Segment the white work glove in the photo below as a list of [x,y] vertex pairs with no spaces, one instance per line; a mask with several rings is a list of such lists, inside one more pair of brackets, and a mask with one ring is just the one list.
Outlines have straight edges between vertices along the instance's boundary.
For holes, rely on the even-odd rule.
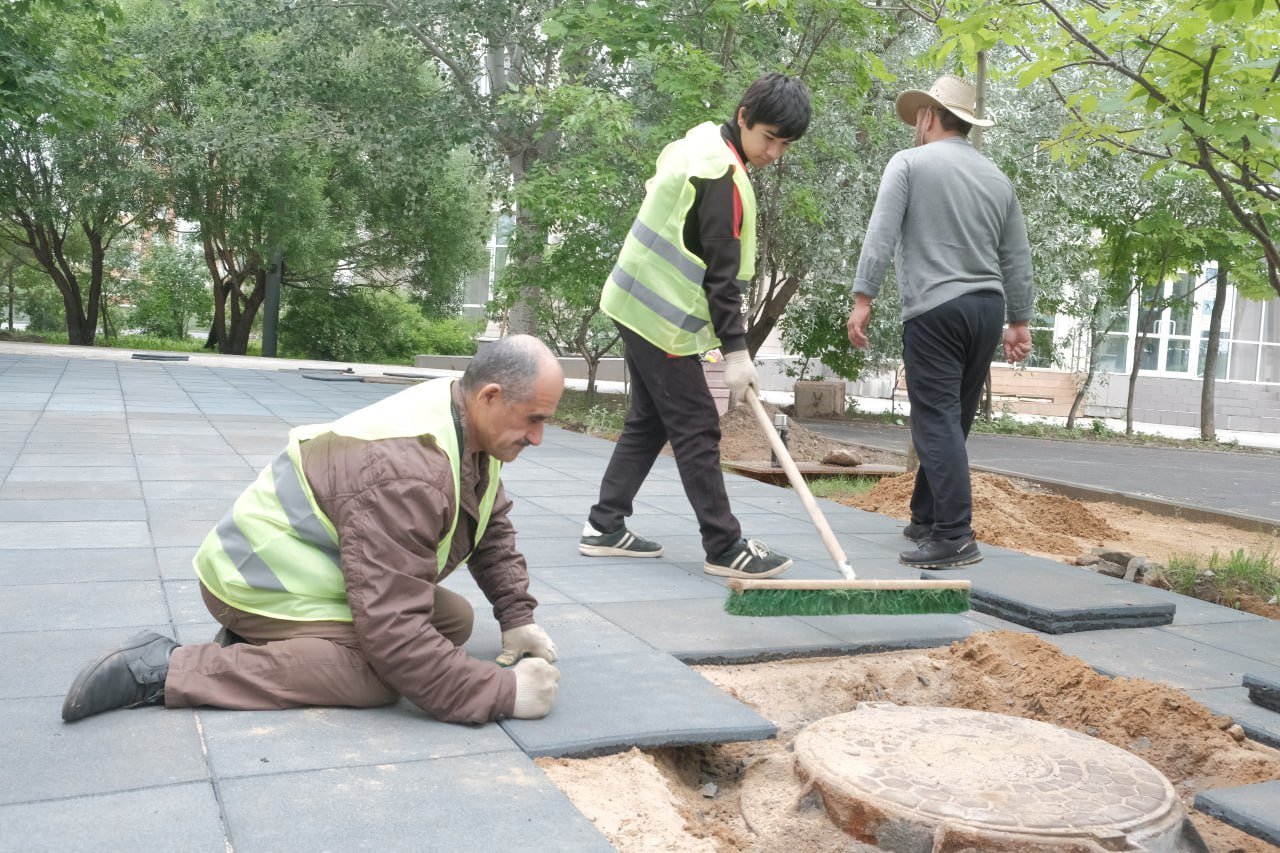
[[560,674],[558,669],[540,658],[527,658],[520,661],[512,670],[516,677],[516,693],[513,713],[513,717],[520,719],[537,719],[547,716],[554,701]]
[[525,656],[540,658],[553,663],[557,658],[556,646],[543,629],[535,624],[532,623],[501,632],[502,651],[496,659],[497,664],[505,667],[514,665]]
[[745,401],[747,388],[752,388],[759,394],[757,371],[751,358],[745,349],[728,353],[725,357],[725,380],[729,388],[731,400],[736,403]]

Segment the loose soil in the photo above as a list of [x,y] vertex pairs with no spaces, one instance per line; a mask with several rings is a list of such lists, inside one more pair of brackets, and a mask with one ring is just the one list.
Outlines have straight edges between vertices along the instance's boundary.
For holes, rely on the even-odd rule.
[[[769,741],[630,752],[591,759],[542,759],[537,763],[620,851],[807,853],[874,850],[842,833],[828,820],[818,797],[800,784],[793,771],[791,743],[805,724],[852,710],[862,701],[892,701],[904,705],[961,707],[1039,720],[1099,738],[1145,759],[1169,778],[1213,853],[1264,853],[1276,848],[1192,809],[1197,791],[1280,779],[1280,752],[1248,740],[1230,718],[1219,717],[1177,689],[1139,679],[1109,679],[1037,637],[1009,632],[985,632],[944,649],[695,668],[704,677],[779,726],[778,738]],[[1230,551],[1242,547],[1277,552],[1276,536],[1161,516],[1115,503],[1074,501],[995,475],[974,473],[975,527],[982,541],[1066,562],[1096,546],[1126,550],[1163,563],[1176,553]],[[768,459],[769,447],[749,413],[739,409],[722,419],[722,458],[729,460]],[[912,475],[885,479],[869,492],[841,502],[906,520]],[[795,458],[813,462],[842,445],[793,424],[788,444]],[[902,464],[898,455],[859,448],[865,462]]]

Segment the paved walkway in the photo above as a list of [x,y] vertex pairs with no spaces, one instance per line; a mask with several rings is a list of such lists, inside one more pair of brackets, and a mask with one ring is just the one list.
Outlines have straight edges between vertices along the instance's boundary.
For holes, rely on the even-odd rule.
[[[145,363],[117,353],[0,346],[0,766],[0,850],[159,850],[262,851],[474,849],[608,850],[609,844],[542,774],[531,757],[606,753],[631,747],[770,737],[774,726],[697,676],[686,664],[941,646],[985,629],[1032,630],[990,615],[749,619],[723,614],[724,583],[702,573],[698,535],[671,459],[661,458],[638,501],[635,528],[664,542],[668,556],[639,565],[581,558],[575,544],[611,444],[557,429],[506,470],[543,624],[562,650],[560,695],[548,719],[472,727],[436,723],[405,703],[378,710],[316,709],[285,712],[168,711],[152,708],[106,714],[66,726],[58,717],[63,695],[78,669],[97,652],[143,628],[162,630],[186,642],[207,641],[216,627],[201,605],[189,565],[196,546],[233,498],[280,449],[290,425],[331,419],[398,390],[399,386],[309,379],[289,363],[199,357],[185,363]],[[969,573],[975,582],[1043,615],[1176,607],[1171,625],[1041,635],[1108,674],[1147,677],[1179,686],[1220,713],[1233,714],[1253,737],[1280,746],[1280,716],[1249,703],[1241,678],[1280,679],[1280,626],[1271,621],[989,546],[987,561]],[[797,557],[789,578],[832,577],[833,569],[798,500],[788,491],[732,476],[728,487],[746,530]],[[903,547],[898,521],[823,502],[829,521],[863,577],[910,577],[894,557]],[[471,653],[492,659],[499,634],[477,590],[464,574],[447,582],[479,605]]]
[[[1269,485],[1280,481],[1280,452],[1235,452],[1046,439],[974,432],[967,444],[971,464],[976,468],[1092,490],[1154,500],[1257,520],[1260,525],[1280,525],[1280,490]],[[909,436],[908,428],[845,420],[802,419],[804,427],[824,435],[880,449],[904,453]]]

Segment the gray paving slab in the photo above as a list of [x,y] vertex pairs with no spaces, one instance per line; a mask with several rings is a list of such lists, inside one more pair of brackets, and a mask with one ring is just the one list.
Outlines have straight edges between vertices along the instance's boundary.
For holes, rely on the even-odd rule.
[[589,604],[628,601],[650,601],[699,598],[723,600],[725,593],[723,586],[702,578],[692,576],[685,570],[660,559],[636,559],[580,558],[562,565],[542,567],[531,571],[534,575],[575,601]]
[[1176,603],[1149,594],[1148,588],[1132,583],[1107,583],[1092,573],[1044,560],[1002,560],[989,558],[982,563],[959,570],[924,570],[921,577],[936,579],[969,579],[972,583],[972,605],[974,609],[1050,634],[1061,634],[1117,628],[1137,628],[1169,624],[1174,620]]
[[1260,674],[1266,677],[1280,677],[1280,666],[1262,665],[1255,659],[1232,653],[1161,628],[1141,628],[1093,631],[1055,636],[1052,641],[1064,651],[1081,658],[1092,667],[1106,675],[1144,678],[1182,688],[1239,687],[1246,672]]
[[1248,689],[1242,686],[1231,687],[1192,689],[1184,691],[1190,696],[1203,704],[1213,713],[1229,717],[1239,724],[1249,738],[1280,750],[1280,713],[1269,710],[1250,701]]
[[716,605],[706,599],[634,602],[592,605],[593,610],[656,648],[667,652],[687,663],[743,662],[776,658],[839,652],[846,644],[839,638],[794,617],[763,618],[731,616],[723,612],[722,604]]
[[614,848],[527,757],[515,751],[430,760],[228,779],[219,784],[230,844],[239,853],[334,850],[401,851],[422,850],[454,851],[471,850],[609,851]]
[[0,499],[34,500],[81,499],[109,499],[114,496],[123,499],[140,498],[143,493],[141,484],[137,481],[135,472],[128,480],[120,481],[90,482],[70,480],[52,482],[44,481],[30,481],[16,482],[9,478],[0,487]]
[[502,720],[501,725],[511,737],[530,756],[583,756],[615,753],[635,747],[642,748],[767,739],[777,734],[775,725],[719,690],[691,669],[665,653],[646,653],[564,657],[556,663],[561,672],[556,701],[550,714],[542,720]]
[[49,521],[37,524],[25,522],[0,522],[0,541],[15,546],[19,549],[58,549],[97,546],[105,549],[146,547],[152,544],[148,524],[144,521]]
[[373,709],[311,708],[283,711],[230,711],[205,708],[198,712],[213,774],[219,778],[258,776],[343,767],[361,767],[464,756],[518,752],[516,744],[497,726],[471,726],[442,723],[432,719],[405,700],[393,705]]
[[1198,793],[1193,804],[1197,810],[1214,817],[1264,841],[1280,846],[1280,813],[1276,810],[1280,800],[1280,779],[1261,783],[1236,787],[1205,790]]
[[1274,712],[1280,713],[1280,679],[1267,678],[1246,672],[1242,680],[1242,686],[1248,690],[1250,702]]
[[77,484],[89,482],[124,482],[137,480],[137,469],[133,466],[69,467],[52,466],[13,467],[6,478],[6,483],[73,483]]
[[0,599],[0,624],[7,631],[70,630],[85,628],[130,627],[168,623],[168,615],[159,582],[113,581],[18,585],[6,586]]
[[171,631],[166,622],[130,628],[108,628],[73,630],[8,630],[0,631],[0,698],[11,699],[42,697],[59,697],[59,703],[82,668],[102,652],[142,630]]
[[157,576],[157,561],[151,548],[81,549],[22,549],[0,548],[0,586],[51,582],[62,583],[114,580],[154,580]]
[[[167,849],[204,853],[226,853],[228,846],[213,785],[207,782],[192,782],[136,790],[0,806],[1,849],[31,853],[64,853],[71,850],[100,851],[125,849]],[[139,816],[181,816],[180,822],[164,829],[170,835],[145,834]]]
[[127,499],[111,500],[101,499],[33,500],[0,499],[0,522],[65,521],[145,521],[147,516],[146,507],[144,501]]
[[1248,620],[1234,620],[1210,625],[1176,626],[1168,628],[1168,632],[1219,649],[1264,663],[1275,659],[1275,652],[1280,649],[1280,622],[1260,617]]
[[0,700],[0,755],[4,755],[6,782],[0,785],[0,804],[27,803],[209,780],[193,713],[152,707],[92,717],[68,725],[60,719],[62,696]]

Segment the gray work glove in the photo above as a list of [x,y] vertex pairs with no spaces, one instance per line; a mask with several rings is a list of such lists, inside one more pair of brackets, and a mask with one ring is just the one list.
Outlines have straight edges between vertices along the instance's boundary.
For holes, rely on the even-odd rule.
[[525,656],[539,658],[553,663],[557,658],[556,646],[543,629],[535,624],[532,623],[501,632],[502,651],[496,659],[497,664],[505,667],[514,665]]
[[512,670],[516,677],[516,692],[513,717],[520,719],[537,719],[547,716],[554,701],[560,674],[558,669],[540,658],[524,658]]
[[747,388],[752,388],[759,394],[757,370],[746,349],[728,353],[725,357],[725,381],[729,388],[731,400],[736,403],[745,401]]

